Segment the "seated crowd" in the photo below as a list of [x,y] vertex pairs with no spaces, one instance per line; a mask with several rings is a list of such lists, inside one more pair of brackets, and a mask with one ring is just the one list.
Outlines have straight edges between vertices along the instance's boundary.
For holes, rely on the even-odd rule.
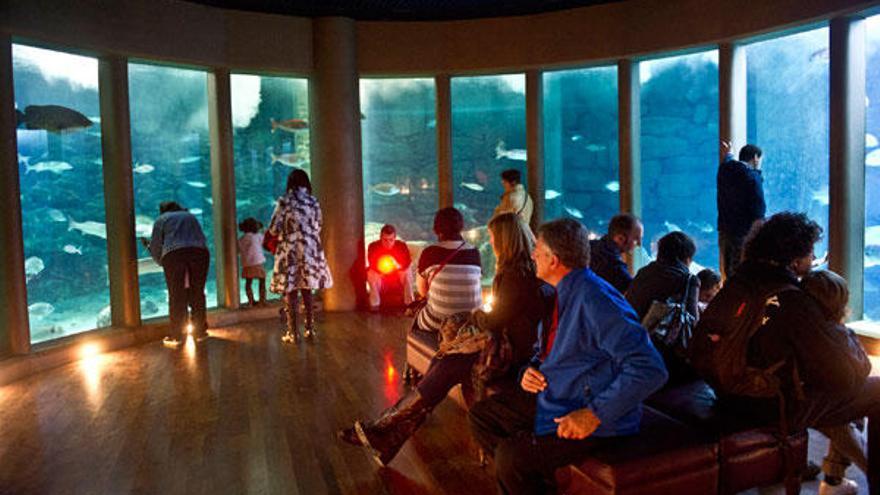
[[843,325],[848,299],[847,282],[831,271],[813,271],[813,249],[822,229],[803,214],[783,212],[756,223],[745,239],[739,265],[729,264],[726,281],[709,268],[693,275],[689,268],[696,253],[695,242],[684,232],[671,232],[659,239],[657,258],[632,277],[622,256],[641,244],[644,228],[636,217],[623,213],[611,219],[606,236],[591,241],[586,227],[572,219],[553,220],[538,227],[536,237],[517,212],[498,213],[487,225],[497,262],[492,288],[497,304],[489,311],[480,308],[480,252],[462,238],[463,216],[452,207],[436,213],[434,230],[440,242],[425,249],[418,261],[417,288],[426,302],[415,317],[411,331],[433,335],[439,349],[421,380],[396,404],[371,421],[359,421],[339,433],[341,440],[370,449],[379,463],[385,466],[455,384],[465,389],[472,435],[483,451],[494,459],[499,493],[544,493],[553,489],[554,471],[639,431],[642,403],[661,388],[705,379],[726,407],[757,425],[778,425],[783,432],[815,428],[831,440],[819,494],[856,493],[855,484],[843,476],[850,462],[867,473],[867,456],[856,429],[864,417],[880,417],[880,377],[869,377],[870,364],[854,333]]

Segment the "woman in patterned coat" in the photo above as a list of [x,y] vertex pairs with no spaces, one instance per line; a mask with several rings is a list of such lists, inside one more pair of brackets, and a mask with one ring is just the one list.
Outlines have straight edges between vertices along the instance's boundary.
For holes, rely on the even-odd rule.
[[332,287],[332,277],[323,250],[320,237],[322,218],[320,206],[317,200],[311,193],[311,185],[307,174],[301,169],[295,169],[289,174],[286,194],[279,198],[269,226],[269,233],[278,237],[274,269],[270,287],[272,292],[284,295],[287,317],[287,330],[281,341],[290,343],[298,341],[297,314],[298,294],[302,294],[306,315],[304,337],[309,338],[315,335],[312,300],[312,290]]

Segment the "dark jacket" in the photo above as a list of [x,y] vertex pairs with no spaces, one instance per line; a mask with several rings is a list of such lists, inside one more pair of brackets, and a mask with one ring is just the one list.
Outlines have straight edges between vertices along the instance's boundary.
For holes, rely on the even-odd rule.
[[154,222],[149,246],[149,250],[153,259],[160,265],[163,257],[175,250],[185,248],[196,248],[207,249],[205,236],[197,219],[193,214],[186,210],[164,212]]
[[724,162],[720,164],[717,174],[717,193],[718,231],[737,238],[742,238],[747,234],[755,221],[764,217],[766,210],[763,187],[763,178],[761,172],[740,161],[734,160],[732,154],[728,154]]
[[[845,365],[849,357],[849,344],[847,335],[837,329],[835,323],[826,321],[819,303],[803,291],[798,289],[785,291],[778,294],[778,304],[768,304],[766,312],[767,322],[752,338],[749,348],[749,361],[751,365],[766,368],[784,359],[787,363],[777,374],[782,381],[783,390],[790,399],[796,396],[793,367],[797,366],[797,376],[802,384],[806,398],[823,395],[830,392],[845,394],[854,388],[851,370]],[[746,277],[759,287],[770,287],[786,284],[798,284],[795,276],[787,269],[761,262],[747,261],[742,264],[733,277]]]
[[644,318],[654,300],[665,302],[670,298],[674,298],[677,303],[684,294],[685,284],[689,282],[690,286],[686,306],[687,311],[696,317],[700,285],[699,278],[691,275],[687,267],[682,263],[677,261],[673,264],[658,261],[654,261],[639,270],[626,293],[626,298],[638,315],[640,320]]
[[526,364],[532,356],[537,337],[538,324],[544,316],[552,311],[556,292],[552,287],[536,277],[534,273],[526,273],[510,269],[496,275],[493,284],[493,294],[495,301],[491,312],[487,313],[479,310],[474,313],[474,318],[478,326],[495,334],[506,332],[514,353],[510,367],[512,377],[516,376],[520,368]]
[[590,269],[618,290],[621,294],[625,293],[632,281],[632,277],[629,272],[627,264],[623,260],[620,252],[617,246],[607,234],[599,239],[590,241]]
[[[689,284],[688,299],[686,303],[686,310],[696,318],[698,316],[697,305],[700,285],[699,278],[691,275],[687,267],[682,262],[667,263],[655,260],[638,271],[625,296],[642,321],[655,300],[665,302],[672,297],[678,303],[684,295],[685,285]],[[666,346],[661,342],[654,340],[655,345],[663,358],[669,374],[668,386],[674,386],[694,380],[696,375],[691,366],[672,349]]]

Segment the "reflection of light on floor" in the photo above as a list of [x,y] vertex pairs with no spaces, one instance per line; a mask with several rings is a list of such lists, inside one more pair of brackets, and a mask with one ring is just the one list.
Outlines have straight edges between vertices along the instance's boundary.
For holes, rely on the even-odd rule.
[[396,370],[393,364],[392,355],[390,351],[386,351],[384,354],[384,367],[385,371],[384,390],[384,394],[389,403],[393,403],[397,401],[399,396],[398,377]]
[[190,334],[186,336],[184,346],[184,355],[186,356],[187,360],[191,362],[195,360],[196,354],[196,345],[194,337]]
[[188,335],[193,335],[194,328],[192,323],[188,323],[185,328],[185,334]]
[[90,343],[82,346],[80,350],[80,356],[79,367],[83,375],[85,388],[89,401],[93,407],[97,407],[100,403],[101,395],[101,379],[107,359],[105,355],[101,354],[101,350],[97,344]]
[[388,363],[386,370],[386,382],[387,384],[391,384],[395,382],[396,372],[396,371],[393,365],[389,364]]

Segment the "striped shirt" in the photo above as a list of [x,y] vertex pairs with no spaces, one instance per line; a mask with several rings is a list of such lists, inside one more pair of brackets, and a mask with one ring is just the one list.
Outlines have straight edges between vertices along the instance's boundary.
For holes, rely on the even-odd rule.
[[427,305],[417,316],[417,324],[422,330],[439,331],[443,321],[447,317],[460,312],[469,312],[481,305],[481,267],[479,250],[466,242],[438,273],[437,269],[463,242],[455,241],[444,241],[426,248],[419,257],[418,272],[423,278],[428,279],[436,272],[428,290]]

